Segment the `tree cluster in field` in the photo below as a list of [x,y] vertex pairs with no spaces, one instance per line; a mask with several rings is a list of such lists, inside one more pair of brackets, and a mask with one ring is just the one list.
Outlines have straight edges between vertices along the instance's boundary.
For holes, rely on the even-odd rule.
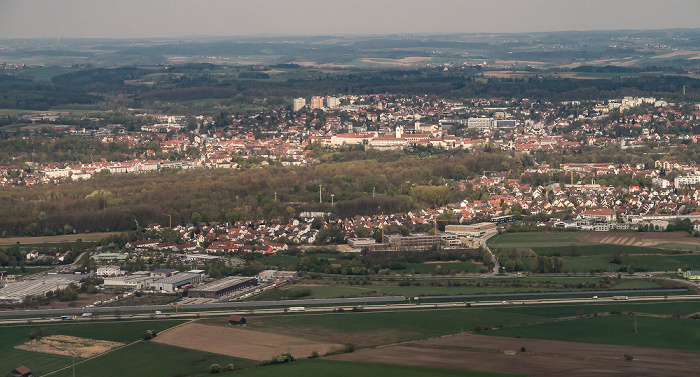
[[[293,267],[297,271],[303,271],[307,272],[348,275],[364,275],[387,274],[393,270],[406,270],[406,263],[421,263],[435,261],[469,261],[478,259],[477,250],[464,249],[460,250],[452,249],[450,250],[428,250],[424,251],[410,250],[400,252],[388,251],[364,251],[358,254],[337,254],[333,263],[327,258],[312,254],[303,256],[299,262]],[[442,271],[446,274],[451,271]]]

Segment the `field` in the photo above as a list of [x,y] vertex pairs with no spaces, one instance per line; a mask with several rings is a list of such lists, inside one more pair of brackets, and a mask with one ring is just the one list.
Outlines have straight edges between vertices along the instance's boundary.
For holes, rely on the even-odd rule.
[[[89,360],[75,366],[75,375],[80,376],[111,377],[136,376],[187,376],[208,375],[210,365],[216,363],[225,366],[231,363],[238,367],[248,365],[255,362],[229,356],[160,344],[152,342],[140,342]],[[73,369],[69,368],[53,375],[57,377],[71,377]]]
[[[538,322],[546,319],[545,317],[505,311],[458,308],[460,309],[436,310],[369,312],[354,312],[315,314],[310,313],[260,316],[248,316],[247,330],[258,331],[273,334],[280,334],[307,339],[323,343],[342,344],[351,343],[359,347],[369,347],[451,334],[474,328],[478,326],[487,327],[502,324],[513,324]],[[201,323],[227,327],[226,318],[201,319]],[[415,323],[422,323],[416,327]]]
[[79,239],[85,242],[91,242],[98,241],[104,237],[121,233],[119,232],[109,232],[105,233],[89,233],[66,235],[32,237],[22,237],[0,238],[0,245],[14,245],[18,243],[25,245],[41,245],[47,243],[49,244],[54,243],[75,242]]
[[[484,334],[499,336],[518,337],[552,340],[573,340],[585,343],[637,346],[685,350],[700,351],[700,345],[697,341],[700,337],[700,327],[697,320],[681,318],[660,318],[645,316],[621,315],[609,315],[540,324],[536,324],[488,331]],[[637,332],[634,331],[636,321]]]
[[[564,257],[564,271],[584,272],[594,270],[613,272],[626,269],[629,264],[638,270],[655,271],[674,271],[679,268],[695,268],[700,262],[700,255],[688,254],[700,250],[700,239],[691,237],[684,232],[557,232],[555,233],[508,233],[495,236],[488,241],[490,247],[494,250],[500,249],[506,251],[513,249],[524,251],[532,251],[538,255],[559,256]],[[611,263],[612,255],[615,251],[621,254],[621,264]],[[521,257],[525,270],[528,270],[531,259]]]
[[[547,341],[462,334],[442,338],[334,356],[329,359],[335,360],[371,362],[403,365],[416,367],[434,365],[455,369],[500,372],[516,371],[529,375],[603,376],[622,375],[649,376],[694,374],[698,352],[681,352],[648,348],[590,345],[580,343]],[[634,361],[623,362],[625,353],[633,355]]]
[[564,257],[564,270],[588,271],[592,269],[614,272],[621,269],[625,270],[627,265],[632,264],[635,269],[642,269],[646,268],[647,271],[674,271],[679,268],[689,267],[693,268],[700,263],[700,255],[680,255],[676,256],[654,255],[634,255],[622,256],[620,264],[611,263],[611,256],[592,256]]
[[[161,331],[184,322],[177,320],[159,321],[121,322],[60,323],[39,325],[45,330],[47,336],[65,335],[88,339],[103,340],[124,343],[129,343],[140,339],[143,332],[148,329]],[[42,375],[51,371],[70,365],[72,361],[70,357],[15,349],[14,347],[29,341],[29,334],[35,331],[37,326],[27,325],[25,326],[0,326],[0,351],[4,355],[0,360],[0,371],[9,371],[20,365],[24,365],[33,370],[36,375]]]
[[696,246],[700,246],[700,238],[691,237],[685,232],[578,232],[576,239],[583,242],[587,242],[619,245],[632,246],[653,246],[661,244],[676,243]]
[[342,348],[342,344],[322,343],[299,337],[294,337],[270,333],[265,333],[238,326],[231,326],[227,327],[206,325],[198,323],[191,323],[172,330],[156,338],[154,342],[221,354],[242,358],[257,360],[268,360],[285,352],[289,352],[296,357],[308,357],[315,351],[322,354]]
[[573,245],[580,249],[584,246],[592,246],[599,247],[603,244],[637,247],[663,246],[673,245],[671,246],[683,245],[687,247],[700,246],[700,238],[688,237],[687,232],[586,232],[579,231],[575,232],[513,233],[500,234],[489,239],[488,246],[494,248],[518,248],[516,249],[555,247],[569,248]]
[[463,371],[450,369],[421,367],[415,367],[357,362],[347,362],[323,359],[301,360],[288,364],[281,364],[246,370],[236,371],[236,376],[247,377],[261,377],[276,376],[297,377],[325,377],[330,376],[339,377],[375,376],[398,377],[431,377],[454,376],[479,377],[520,376],[513,374],[506,374],[470,371]]

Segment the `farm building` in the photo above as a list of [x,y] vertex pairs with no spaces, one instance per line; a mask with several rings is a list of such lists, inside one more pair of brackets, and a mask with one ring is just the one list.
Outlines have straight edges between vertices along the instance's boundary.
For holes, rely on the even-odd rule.
[[235,291],[245,288],[257,285],[257,277],[239,277],[231,276],[202,286],[189,289],[188,293],[188,297],[193,298],[217,298]]
[[20,366],[10,372],[10,375],[14,377],[31,377],[32,373],[30,369],[25,366]]
[[231,325],[245,325],[247,321],[245,317],[242,316],[232,315],[228,318],[228,323]]
[[700,271],[687,271],[684,273],[684,277],[688,279],[695,280],[700,280]]
[[201,282],[203,278],[204,272],[195,272],[194,271],[180,273],[161,279],[155,281],[151,284],[156,290],[169,291],[174,291],[180,287],[189,284],[197,284]]

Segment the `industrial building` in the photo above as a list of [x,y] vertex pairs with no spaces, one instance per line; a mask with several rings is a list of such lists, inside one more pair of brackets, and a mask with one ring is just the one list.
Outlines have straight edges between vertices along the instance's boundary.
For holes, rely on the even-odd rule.
[[494,231],[497,229],[497,225],[493,223],[487,222],[480,223],[467,225],[445,225],[445,232],[454,234],[462,236],[466,236],[479,237],[484,235],[490,231]]
[[372,238],[348,238],[347,242],[349,246],[354,247],[365,247],[373,245],[376,243],[376,240]]
[[152,285],[153,282],[159,278],[151,276],[149,272],[145,271],[143,272],[137,272],[128,276],[123,276],[105,277],[103,284],[105,288],[122,288],[132,290],[142,289]]
[[217,298],[228,294],[237,290],[257,285],[257,278],[253,277],[240,277],[232,276],[198,287],[188,289],[188,297],[193,298]]
[[298,273],[295,271],[288,271],[268,270],[264,270],[258,274],[258,279],[262,281],[273,280],[289,280],[294,279],[298,277]]
[[4,287],[0,288],[0,303],[5,304],[17,304],[22,303],[30,296],[45,298],[48,292],[53,292],[67,288],[69,285],[74,284],[78,285],[89,277],[93,277],[95,274],[72,275],[66,274],[64,275],[48,275],[37,279],[14,282],[6,282]]
[[406,236],[394,235],[388,235],[384,236],[384,243],[388,243],[393,248],[424,248],[429,246],[442,244],[442,240],[440,235],[430,235],[421,233]]
[[203,281],[204,271],[200,270],[191,270],[191,271],[180,273],[164,278],[155,281],[150,285],[157,290],[167,291],[171,292],[176,290],[181,287],[188,284],[197,284]]

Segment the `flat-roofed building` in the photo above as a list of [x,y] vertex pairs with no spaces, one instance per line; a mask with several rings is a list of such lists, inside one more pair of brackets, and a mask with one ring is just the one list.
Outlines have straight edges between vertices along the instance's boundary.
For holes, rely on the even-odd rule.
[[293,104],[293,111],[298,111],[302,109],[306,104],[306,102],[305,98],[295,98]]
[[354,247],[364,247],[374,245],[376,242],[376,240],[372,238],[348,238],[347,242],[349,246]]
[[159,279],[154,281],[151,285],[153,287],[157,290],[167,291],[171,292],[176,290],[181,287],[188,284],[197,284],[203,281],[204,272],[202,271],[196,272],[190,271],[176,274],[165,278]]
[[445,232],[454,234],[462,236],[466,236],[479,237],[485,235],[487,232],[496,230],[497,226],[495,223],[485,222],[480,223],[467,225],[445,225]]
[[120,288],[131,289],[136,290],[145,288],[151,285],[157,278],[150,276],[149,272],[144,271],[144,272],[137,273],[127,276],[120,276],[108,277],[104,278],[104,284],[103,282],[105,288]]
[[193,298],[217,298],[245,288],[257,285],[257,278],[253,277],[243,277],[231,276],[205,285],[188,289],[188,297]]

